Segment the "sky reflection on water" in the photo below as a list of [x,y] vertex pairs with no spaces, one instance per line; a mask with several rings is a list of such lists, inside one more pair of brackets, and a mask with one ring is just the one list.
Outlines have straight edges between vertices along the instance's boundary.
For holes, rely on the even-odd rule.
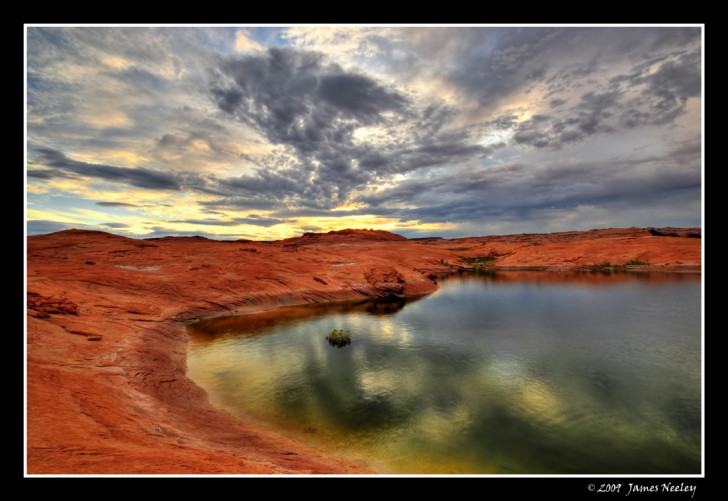
[[[385,472],[408,473],[700,473],[700,279],[699,275],[635,274],[616,275],[519,273],[456,277],[443,281],[439,292],[405,305],[345,304],[281,309],[260,315],[222,318],[192,325],[188,375],[208,392],[213,404],[244,418],[255,419],[321,448],[361,461]],[[338,350],[323,339],[335,327],[350,330],[352,343]]]

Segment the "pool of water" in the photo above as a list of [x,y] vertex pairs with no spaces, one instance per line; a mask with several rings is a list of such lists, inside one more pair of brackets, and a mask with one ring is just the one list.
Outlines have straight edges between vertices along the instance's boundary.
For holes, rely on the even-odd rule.
[[[699,275],[663,274],[569,274],[510,272],[490,275],[464,275],[443,280],[437,293],[406,303],[354,303],[277,309],[261,314],[209,320],[192,325],[187,375],[208,392],[212,404],[242,418],[255,420],[309,444],[388,473],[549,473],[556,474],[701,473],[701,291]],[[334,328],[349,331],[351,343],[338,348],[324,339]]]

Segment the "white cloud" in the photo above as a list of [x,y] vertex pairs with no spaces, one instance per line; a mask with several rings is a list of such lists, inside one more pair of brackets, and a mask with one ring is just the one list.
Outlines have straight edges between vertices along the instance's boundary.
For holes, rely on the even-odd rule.
[[262,45],[251,38],[246,30],[237,30],[235,34],[235,51],[243,53],[258,52],[262,52],[267,49]]
[[[702,102],[695,88],[699,57],[700,38],[694,30],[601,29],[415,28],[319,26],[281,28],[136,28],[33,28],[28,31],[28,137],[30,148],[50,148],[76,161],[102,165],[127,174],[136,167],[163,177],[173,173],[182,190],[156,192],[78,175],[63,176],[31,157],[29,169],[49,171],[29,179],[29,202],[45,212],[36,216],[47,221],[60,207],[52,194],[61,193],[91,200],[142,203],[151,196],[185,214],[171,218],[172,209],[138,209],[148,227],[173,219],[202,219],[205,206],[280,209],[316,208],[321,218],[251,230],[266,235],[290,236],[299,227],[341,228],[345,224],[396,228],[416,220],[421,230],[472,233],[572,229],[587,226],[643,224],[659,226],[700,221],[697,192],[699,153],[674,160],[668,153],[686,139],[699,143]],[[322,53],[321,71],[305,75],[306,64],[290,68],[292,86],[275,88],[288,73],[255,80],[260,86],[222,87],[231,103],[250,102],[266,105],[243,116],[223,113],[209,93],[220,60],[262,59],[269,46],[298,61],[308,50]],[[90,222],[97,215],[61,210],[62,222]],[[125,213],[118,212],[135,232],[147,228]],[[330,77],[326,104],[319,91],[322,74]],[[305,100],[293,94],[302,86],[311,86]],[[357,120],[334,110],[354,110]],[[255,66],[235,77],[256,72]],[[382,98],[377,109],[373,92]],[[458,228],[441,226],[447,220]]]

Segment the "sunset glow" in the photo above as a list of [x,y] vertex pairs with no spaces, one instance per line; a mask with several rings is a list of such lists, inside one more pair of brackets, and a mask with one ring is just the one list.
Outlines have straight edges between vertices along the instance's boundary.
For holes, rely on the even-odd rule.
[[71,228],[95,229],[140,238],[174,235],[199,235],[222,239],[276,239],[349,227],[383,229],[410,237],[459,236],[637,226],[701,226],[702,27],[375,27],[371,26],[95,27],[27,26],[27,226],[29,235]]

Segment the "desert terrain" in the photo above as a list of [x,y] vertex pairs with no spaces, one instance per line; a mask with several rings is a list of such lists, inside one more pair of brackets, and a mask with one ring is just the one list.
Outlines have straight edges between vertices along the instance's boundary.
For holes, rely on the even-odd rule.
[[527,234],[456,239],[408,239],[396,234],[373,230],[345,230],[268,242],[248,241],[216,241],[194,236],[139,240],[101,232],[70,230],[27,238],[27,474],[266,474],[375,473],[367,466],[333,456],[277,434],[257,424],[236,419],[210,405],[205,392],[185,377],[188,336],[185,326],[201,318],[258,312],[286,305],[383,298],[388,296],[415,297],[435,291],[440,276],[477,269],[604,272],[647,271],[693,273],[701,271],[701,230],[694,228],[628,228],[545,234]]

